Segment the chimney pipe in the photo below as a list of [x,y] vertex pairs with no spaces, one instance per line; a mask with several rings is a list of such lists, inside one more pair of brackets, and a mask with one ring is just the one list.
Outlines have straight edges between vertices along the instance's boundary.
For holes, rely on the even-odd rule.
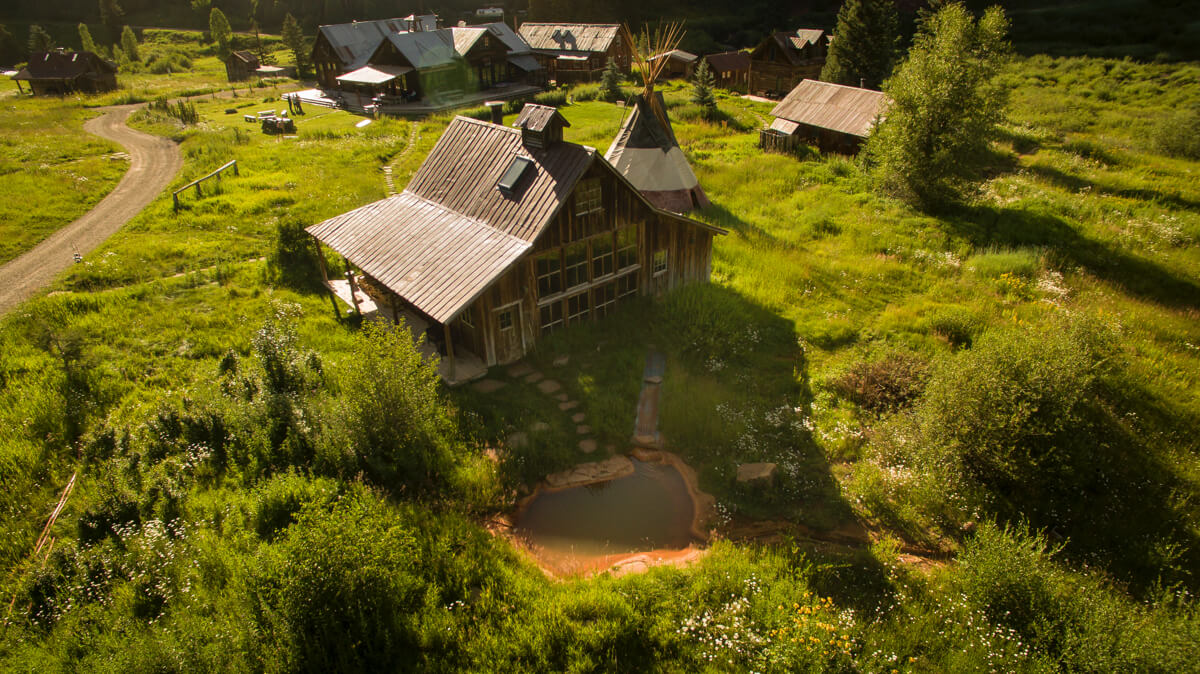
[[503,113],[504,101],[489,101],[484,104],[489,108],[491,115],[491,123],[501,125],[503,124]]

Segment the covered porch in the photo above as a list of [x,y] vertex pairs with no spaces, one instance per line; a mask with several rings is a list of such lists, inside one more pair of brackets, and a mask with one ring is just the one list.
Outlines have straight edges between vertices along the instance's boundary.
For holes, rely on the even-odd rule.
[[489,100],[503,100],[532,96],[543,91],[544,87],[521,83],[503,84],[474,93],[465,93],[461,91],[444,92],[439,95],[413,100],[400,100],[388,97],[381,98],[377,104],[373,99],[379,94],[372,95],[351,89],[312,89],[286,94],[286,96],[295,96],[305,104],[333,108],[340,108],[359,114],[371,114],[376,113],[393,116],[421,116],[457,107],[480,105]]

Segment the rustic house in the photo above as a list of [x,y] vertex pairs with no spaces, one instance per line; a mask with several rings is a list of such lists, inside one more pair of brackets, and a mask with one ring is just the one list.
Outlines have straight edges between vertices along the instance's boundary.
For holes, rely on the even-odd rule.
[[773,97],[781,97],[803,79],[818,79],[825,62],[828,50],[829,38],[824,31],[817,29],[799,29],[793,32],[776,32],[764,40],[750,52],[749,93]]
[[728,89],[737,89],[745,91],[747,87],[750,68],[750,57],[748,52],[742,51],[732,51],[705,55],[704,59],[708,62],[710,71],[713,75],[717,87]]
[[632,58],[629,46],[620,34],[620,26],[615,24],[524,23],[519,28],[520,35],[530,46],[547,71],[549,79],[564,84],[598,80],[610,61],[614,61],[622,72],[629,73]]
[[429,21],[416,22],[406,19],[322,26],[313,50],[320,85],[349,95],[361,105],[379,103],[385,105],[424,101],[434,105],[455,104],[465,97],[508,84],[544,85],[545,74],[528,45],[507,25],[499,23],[468,27],[428,28]]
[[563,128],[570,124],[553,108],[527,104],[512,128],[462,117],[451,122],[404,192],[308,227],[308,232],[360,270],[376,304],[400,315],[408,312],[428,324],[444,355],[444,376],[451,382],[463,380],[455,364],[467,356],[489,366],[518,360],[544,336],[568,326],[605,317],[629,297],[658,294],[681,284],[709,279],[712,238],[722,230],[654,206],[593,148],[563,141]]
[[777,151],[792,151],[802,142],[814,143],[823,151],[850,154],[856,153],[886,109],[888,97],[878,91],[806,79],[797,85],[770,113],[776,118],[770,128],[760,131],[760,148]]
[[92,52],[57,49],[47,52],[36,52],[31,55],[28,65],[12,77],[23,94],[22,82],[28,82],[33,95],[62,95],[75,92],[92,93],[112,90],[116,88],[117,65],[101,58]]
[[680,49],[674,49],[651,57],[647,60],[654,61],[662,59],[667,60],[660,74],[660,79],[677,78],[691,79],[699,60],[699,56]]
[[257,69],[261,66],[258,57],[251,51],[232,51],[224,61],[226,69],[228,81],[232,82],[237,81],[243,81],[249,79],[253,76],[257,75]]

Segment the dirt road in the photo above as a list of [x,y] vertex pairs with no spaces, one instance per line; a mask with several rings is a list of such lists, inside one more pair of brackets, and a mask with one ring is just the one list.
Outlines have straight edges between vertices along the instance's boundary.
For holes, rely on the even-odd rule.
[[182,166],[182,154],[178,146],[169,140],[130,129],[125,124],[127,117],[140,105],[110,107],[106,113],[85,123],[84,130],[122,145],[131,158],[131,166],[115,189],[85,215],[57,231],[28,252],[0,267],[0,316],[6,313],[47,285],[61,272],[74,263],[73,255],[76,250],[85,256],[137,214],[159,195],[174,178]]

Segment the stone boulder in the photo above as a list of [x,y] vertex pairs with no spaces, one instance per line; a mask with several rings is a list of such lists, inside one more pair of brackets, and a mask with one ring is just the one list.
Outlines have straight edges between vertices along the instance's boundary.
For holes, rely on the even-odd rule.
[[777,471],[777,463],[763,462],[761,463],[755,463],[739,464],[737,468],[737,475],[736,479],[738,483],[754,485],[769,485],[774,484],[775,478]]

